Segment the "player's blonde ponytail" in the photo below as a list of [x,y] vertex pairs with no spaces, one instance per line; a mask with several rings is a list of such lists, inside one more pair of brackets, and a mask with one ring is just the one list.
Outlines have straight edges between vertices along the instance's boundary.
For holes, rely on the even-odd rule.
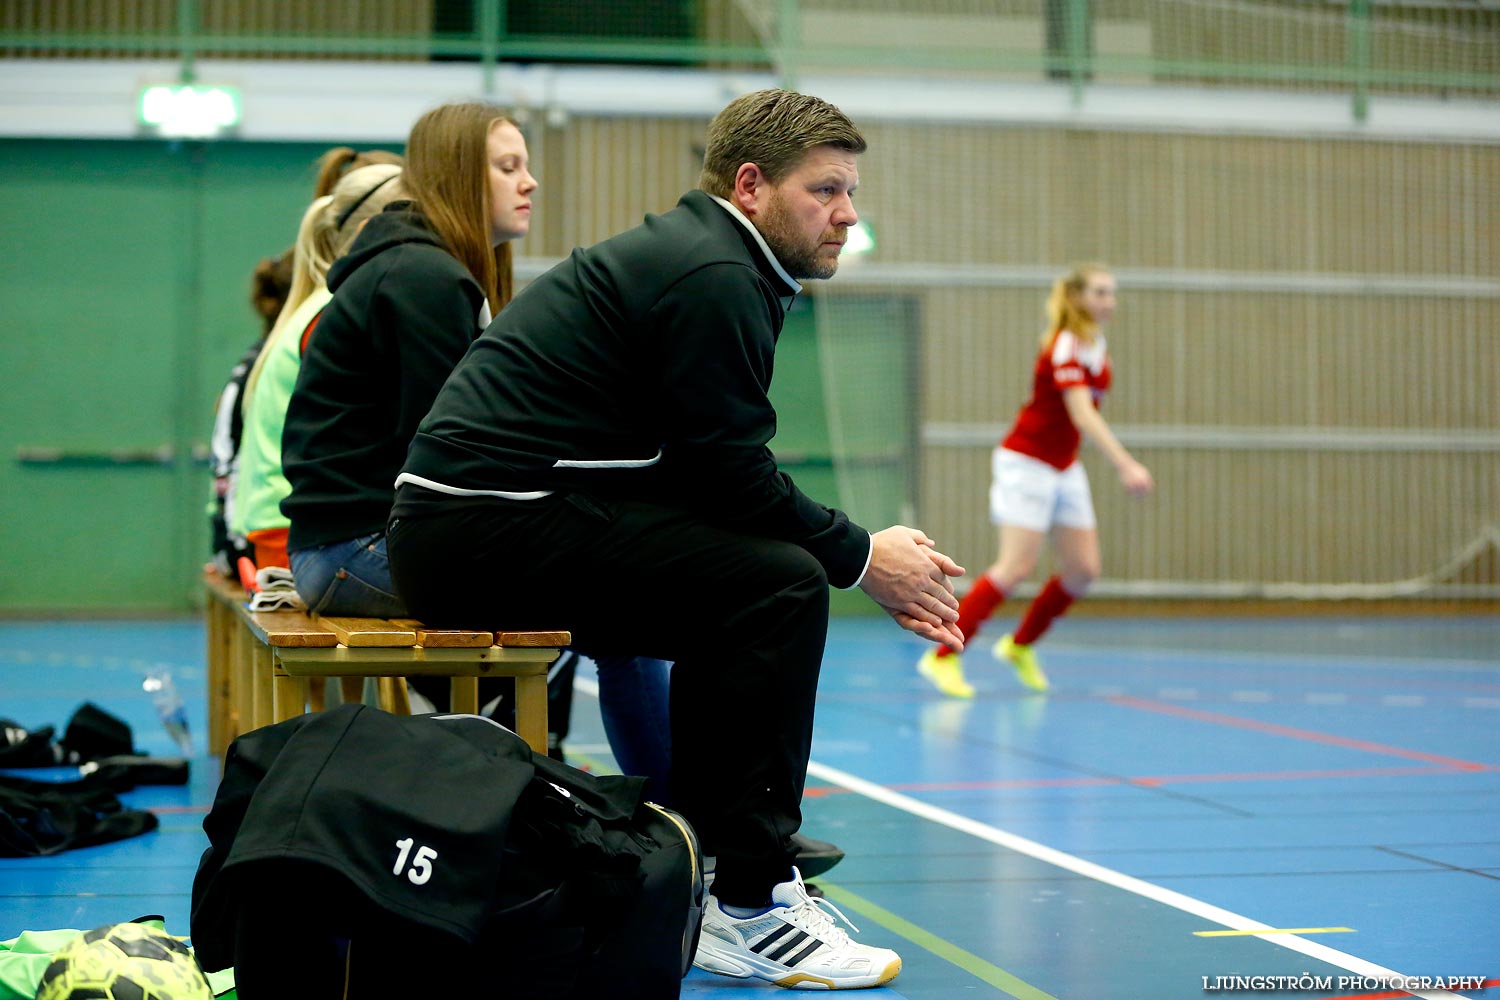
[[1096,335],[1098,326],[1094,319],[1081,304],[1082,294],[1091,276],[1108,272],[1108,268],[1100,264],[1088,263],[1073,266],[1068,273],[1055,281],[1045,307],[1048,324],[1040,340],[1044,345],[1061,330],[1071,331],[1083,342],[1092,343]]

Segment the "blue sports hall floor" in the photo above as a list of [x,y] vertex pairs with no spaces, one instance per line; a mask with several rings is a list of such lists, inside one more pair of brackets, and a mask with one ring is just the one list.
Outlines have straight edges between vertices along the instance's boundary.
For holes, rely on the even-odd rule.
[[[941,699],[911,669],[923,645],[883,619],[836,619],[823,672],[804,829],[847,848],[848,859],[818,882],[870,942],[899,950],[905,971],[887,987],[863,995],[918,1000],[1012,997],[1028,1000],[1148,1000],[1263,995],[1313,998],[1500,997],[1500,616],[1421,618],[1077,618],[1063,621],[1040,647],[1055,690],[1045,697],[1025,693],[989,658],[986,634],[966,658],[979,695],[969,703]],[[28,929],[85,928],[160,912],[174,932],[187,933],[191,878],[206,840],[199,825],[216,788],[217,761],[202,754],[205,690],[202,626],[181,620],[157,622],[0,623],[0,715],[29,728],[62,724],[87,699],[130,721],[139,747],[161,757],[173,751],[139,682],[148,669],[169,667],[189,704],[199,749],[190,786],[131,791],[126,803],[158,812],[162,828],[132,840],[35,859],[0,859],[0,941]],[[581,673],[569,749],[574,764],[611,768],[587,671]],[[691,973],[682,992],[692,998],[770,996],[774,986]],[[1421,979],[1467,977],[1482,988],[1421,988]]]

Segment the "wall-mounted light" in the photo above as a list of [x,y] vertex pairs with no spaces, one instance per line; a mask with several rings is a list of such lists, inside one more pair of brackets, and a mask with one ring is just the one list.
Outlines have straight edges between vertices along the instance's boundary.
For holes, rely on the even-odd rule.
[[214,138],[236,127],[240,120],[240,98],[237,90],[226,86],[154,85],[142,89],[138,105],[138,120],[143,129],[165,138]]
[[843,253],[847,255],[862,255],[872,252],[876,247],[877,243],[875,234],[873,229],[867,221],[862,221],[848,228]]

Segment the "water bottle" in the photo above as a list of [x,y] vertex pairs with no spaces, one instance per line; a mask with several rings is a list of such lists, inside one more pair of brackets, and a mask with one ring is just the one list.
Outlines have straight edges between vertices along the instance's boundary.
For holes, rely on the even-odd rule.
[[170,672],[164,669],[150,671],[143,682],[143,688],[150,696],[165,730],[179,748],[183,756],[191,756],[191,740],[184,703],[172,679]]

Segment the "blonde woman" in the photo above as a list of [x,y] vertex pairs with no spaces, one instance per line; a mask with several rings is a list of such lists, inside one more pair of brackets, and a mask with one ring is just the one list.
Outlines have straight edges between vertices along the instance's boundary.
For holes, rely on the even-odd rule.
[[[224,576],[235,577],[239,558],[255,556],[254,547],[240,534],[229,530],[229,515],[234,499],[243,417],[242,399],[245,383],[290,292],[295,246],[273,257],[263,258],[253,271],[251,282],[251,305],[264,324],[261,334],[234,367],[217,401],[211,443],[213,487],[210,509],[213,557],[210,566]],[[314,200],[330,195],[339,179],[352,170],[376,164],[401,164],[402,157],[384,150],[359,151],[343,146],[329,149],[318,159]]]
[[[1033,572],[1044,544],[1050,536],[1057,573],[1046,581],[1014,633],[1003,636],[993,649],[996,657],[1011,664],[1022,684],[1037,692],[1047,691],[1048,681],[1032,648],[1054,621],[1088,590],[1101,571],[1097,527],[1087,475],[1077,456],[1083,437],[1101,450],[1114,467],[1123,488],[1132,496],[1145,496],[1155,488],[1151,474],[1119,442],[1100,413],[1099,404],[1112,379],[1103,330],[1116,310],[1116,280],[1102,264],[1079,265],[1055,282],[1046,309],[1048,320],[1034,369],[1032,393],[992,457],[991,520],[999,526],[999,555],[960,601],[958,630],[969,641],[1010,592]],[[970,699],[975,691],[964,676],[960,654],[943,645],[920,658],[918,672],[946,696]]]
[[347,251],[366,222],[404,194],[398,165],[382,164],[353,169],[337,181],[330,194],[316,199],[304,214],[295,244],[292,280],[288,296],[248,376],[244,390],[242,438],[230,507],[230,529],[254,545],[256,566],[288,566],[286,543],[288,522],[278,506],[291,490],[281,469],[281,438],[288,402],[300,369],[303,350],[322,311],[332,297],[325,280],[330,266]]

